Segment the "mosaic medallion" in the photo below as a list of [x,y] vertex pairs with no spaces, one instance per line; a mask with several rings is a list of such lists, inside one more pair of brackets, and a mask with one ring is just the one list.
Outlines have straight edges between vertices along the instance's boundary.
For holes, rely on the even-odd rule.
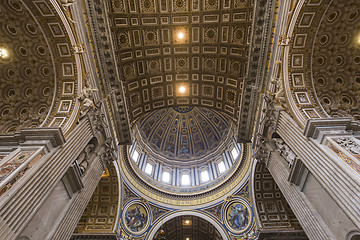
[[245,201],[239,199],[229,203],[226,208],[225,211],[225,216],[224,216],[226,224],[230,230],[231,230],[235,233],[242,233],[246,231],[249,227],[251,224],[252,218],[251,211]]
[[144,232],[147,227],[149,223],[149,216],[147,208],[142,204],[140,203],[136,203],[129,205],[125,210],[123,214],[123,221],[126,228],[126,229],[135,234],[140,234]]

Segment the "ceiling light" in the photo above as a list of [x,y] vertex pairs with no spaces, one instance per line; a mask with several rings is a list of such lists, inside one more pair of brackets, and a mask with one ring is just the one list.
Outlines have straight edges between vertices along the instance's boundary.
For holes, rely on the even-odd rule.
[[186,220],[182,220],[182,225],[187,226],[193,225],[192,224],[191,220],[187,219]]
[[181,93],[185,93],[186,89],[185,86],[181,86],[179,89],[180,94]]
[[183,39],[184,38],[184,34],[185,33],[182,32],[178,33],[178,37],[179,39]]
[[190,240],[190,238],[188,237],[184,240]]
[[0,58],[5,59],[9,57],[9,53],[8,53],[7,49],[3,48],[0,48]]

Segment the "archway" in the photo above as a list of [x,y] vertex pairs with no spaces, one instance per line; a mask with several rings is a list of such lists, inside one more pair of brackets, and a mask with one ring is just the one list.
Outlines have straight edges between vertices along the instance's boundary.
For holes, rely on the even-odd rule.
[[[205,221],[215,229],[221,237],[221,239],[227,240],[229,239],[227,235],[224,230],[218,223],[208,216],[200,212],[194,211],[179,211],[166,217],[161,221],[160,221],[154,226],[150,232],[150,233],[147,238],[148,240],[153,239],[158,231],[161,227],[161,226],[165,225],[169,222],[174,219],[177,219],[182,222],[181,224],[186,226],[192,226],[188,224],[193,224],[192,220],[193,221],[201,221],[205,222]],[[185,216],[189,217],[189,219],[184,219]],[[189,239],[193,239],[191,238],[189,237]]]

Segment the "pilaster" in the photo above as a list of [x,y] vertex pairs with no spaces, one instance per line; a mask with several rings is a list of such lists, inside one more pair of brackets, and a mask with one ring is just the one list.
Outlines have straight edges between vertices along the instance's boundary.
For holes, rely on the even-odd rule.
[[[315,139],[309,139],[304,135],[302,130],[291,118],[288,114],[282,112],[280,117],[279,124],[277,131],[284,140],[298,156],[302,159],[304,164],[332,197],[335,201],[344,211],[359,229],[360,225],[360,208],[359,204],[360,200],[360,177],[354,178],[354,173],[350,171],[346,171],[340,166],[339,168],[339,159],[334,159],[333,155],[323,149]],[[316,131],[309,131],[310,127],[307,127],[305,133],[308,136],[316,136],[314,135],[310,135],[310,132],[316,133],[319,129]],[[318,134],[317,136],[322,136],[322,134]],[[307,124],[311,125],[312,121]],[[330,126],[328,127],[333,127],[336,125]]]
[[[81,121],[78,125],[68,137],[65,143],[61,146],[56,144],[64,142],[64,140],[59,133],[55,134],[59,140],[52,142],[56,147],[51,149],[40,158],[34,165],[12,188],[3,195],[0,201],[0,213],[1,217],[0,224],[0,239],[15,239],[26,226],[49,195],[64,174],[70,164],[85,146],[92,136],[90,127],[87,121]],[[24,132],[32,133],[28,139],[33,140],[39,134],[34,130]],[[20,145],[26,142],[23,137],[19,140]],[[46,129],[41,129],[40,132],[46,131]]]

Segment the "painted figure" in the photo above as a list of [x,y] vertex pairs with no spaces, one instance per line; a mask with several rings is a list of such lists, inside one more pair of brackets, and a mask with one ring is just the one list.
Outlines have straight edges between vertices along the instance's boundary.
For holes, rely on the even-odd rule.
[[243,230],[248,224],[248,213],[247,208],[240,204],[236,204],[235,206],[231,206],[231,214],[229,214],[229,223],[232,228],[238,230]]
[[140,206],[136,206],[135,208],[127,211],[125,215],[126,219],[126,222],[127,226],[132,230],[130,231],[138,232],[142,230],[145,225],[147,220],[147,216],[143,213],[141,213],[140,208]]

